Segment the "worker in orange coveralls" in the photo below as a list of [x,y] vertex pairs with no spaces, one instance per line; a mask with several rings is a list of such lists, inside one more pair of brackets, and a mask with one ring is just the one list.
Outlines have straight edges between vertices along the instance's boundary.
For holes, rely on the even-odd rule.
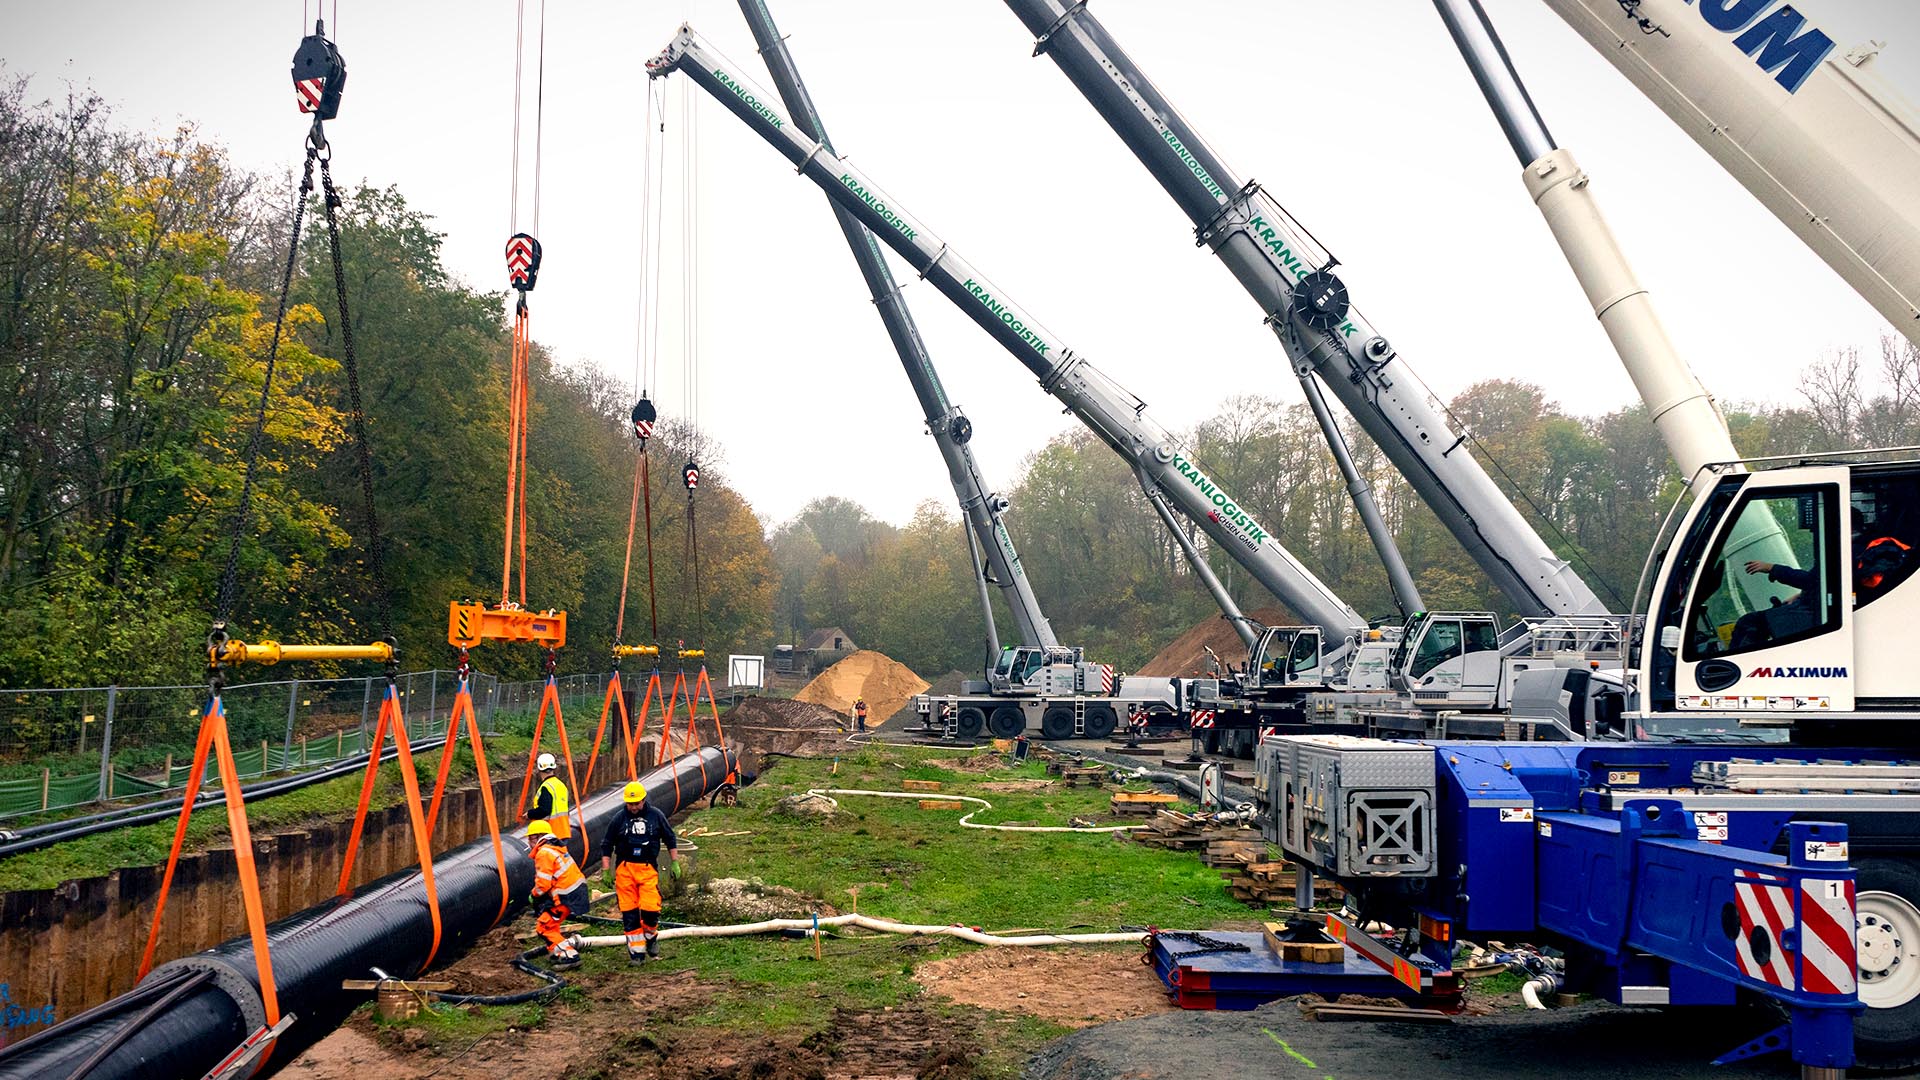
[[576,937],[563,934],[562,926],[571,914],[586,914],[590,899],[590,892],[583,874],[549,823],[544,820],[536,820],[527,827],[527,839],[535,861],[536,878],[529,902],[539,914],[535,928],[537,933],[548,942],[548,952],[556,968],[569,968],[580,963]]
[[647,804],[647,790],[640,781],[631,781],[624,788],[624,812],[615,814],[603,839],[602,873],[607,873],[610,864],[614,865],[613,884],[622,916],[630,963],[639,964],[659,955],[657,934],[662,906],[657,861],[663,844],[670,854],[672,872],[677,878],[681,871],[677,838],[664,812]]

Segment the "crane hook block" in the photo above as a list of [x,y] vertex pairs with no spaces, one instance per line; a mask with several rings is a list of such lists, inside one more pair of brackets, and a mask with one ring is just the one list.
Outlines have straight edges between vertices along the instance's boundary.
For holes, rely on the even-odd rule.
[[1342,281],[1333,273],[1326,271],[1314,271],[1299,280],[1293,294],[1292,306],[1295,314],[1309,326],[1322,331],[1334,331],[1346,316],[1349,306],[1348,292]]
[[300,113],[316,113],[319,120],[333,120],[337,114],[347,75],[344,61],[334,44],[324,36],[324,23],[317,20],[314,33],[303,38],[293,58],[291,74]]
[[699,475],[697,465],[690,457],[683,468],[683,483],[690,494],[697,489]]
[[363,645],[317,645],[283,644],[268,639],[252,645],[236,640],[224,640],[209,647],[209,660],[215,665],[247,662],[272,665],[282,661],[355,660],[391,661],[397,654],[396,648],[388,642],[379,642]]
[[507,243],[505,253],[511,287],[523,293],[531,292],[535,286],[542,259],[541,244],[531,235],[523,232],[514,234]]
[[544,644],[551,648],[564,647],[566,634],[566,613],[562,611],[537,612],[515,608],[489,608],[482,604],[455,602],[450,605],[448,642],[455,647],[471,647],[486,640],[527,641]]
[[643,446],[652,435],[657,417],[657,412],[652,402],[644,396],[638,400],[631,413],[631,419],[635,436]]

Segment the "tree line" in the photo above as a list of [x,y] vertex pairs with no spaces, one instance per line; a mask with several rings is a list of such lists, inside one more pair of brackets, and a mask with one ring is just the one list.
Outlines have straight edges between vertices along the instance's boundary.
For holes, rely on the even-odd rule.
[[[1037,596],[1061,641],[1085,646],[1090,656],[1132,670],[1197,622],[1218,614],[1172,537],[1160,526],[1126,464],[1088,433],[1076,430],[1056,437],[1028,458],[1011,487],[1008,524]],[[1642,405],[1585,417],[1569,411],[1523,380],[1491,380],[1471,386],[1447,403],[1457,430],[1522,514],[1615,611],[1632,607],[1650,544],[1685,485]],[[927,676],[979,669],[984,637],[963,530],[953,507],[924,503],[905,529],[875,521],[855,502],[826,497],[771,533],[780,579],[775,621],[783,641],[810,626],[840,625],[862,646],[882,649]],[[1366,617],[1397,617],[1385,575],[1307,405],[1241,394],[1184,436],[1190,455],[1308,567]],[[1795,402],[1723,406],[1736,447],[1745,457],[1920,443],[1920,350],[1903,338],[1886,337],[1876,359],[1845,349],[1820,358],[1803,370]],[[1510,611],[1503,597],[1357,426],[1347,422],[1346,438],[1429,608]],[[1244,611],[1270,606],[1274,599],[1195,529],[1188,531]],[[1003,635],[1012,625],[995,601]]]
[[[0,639],[0,687],[192,682],[204,677],[204,647],[227,554],[247,446],[252,435],[295,200],[289,179],[242,171],[188,126],[160,139],[118,128],[98,98],[33,102],[22,78],[0,88],[0,552],[0,596],[10,632]],[[497,598],[502,546],[509,344],[503,293],[471,289],[448,275],[432,220],[394,189],[363,185],[342,193],[342,248],[398,637],[406,667],[449,666],[447,602]],[[367,641],[377,636],[355,447],[346,418],[341,324],[318,206],[299,252],[238,563],[233,635],[296,642]],[[633,390],[592,367],[560,368],[535,348],[528,490],[529,606],[570,612],[563,670],[605,670],[619,599],[637,455],[626,421]],[[703,458],[699,505],[702,587],[697,601],[683,552],[689,511],[678,468],[701,434],[668,423],[650,450],[660,641],[724,651],[768,639],[775,581],[769,549],[749,506],[727,485],[715,451]],[[475,664],[509,676],[537,676],[541,658],[529,647],[483,646]],[[652,637],[641,539],[625,637],[632,644]]]
[[[21,79],[0,86],[0,499],[0,597],[11,632],[0,639],[0,687],[196,682],[227,552],[295,204],[290,178],[247,173],[189,127],[159,138],[119,129],[97,98],[33,103]],[[393,188],[362,185],[344,194],[341,239],[399,637],[407,667],[444,666],[447,601],[496,598],[502,544],[509,344],[504,293],[473,289],[448,275],[432,219]],[[986,653],[965,533],[947,500],[925,501],[902,526],[878,521],[852,500],[823,496],[786,522],[763,522],[724,479],[724,449],[707,433],[666,422],[649,453],[656,605],[647,603],[644,536],[634,550],[624,640],[756,653],[830,625],[928,675],[978,671]],[[237,568],[236,637],[355,642],[376,637],[355,453],[344,405],[343,338],[324,233],[313,228],[300,250]],[[1084,432],[1068,431],[1031,454],[1008,484],[1011,533],[1058,636],[1128,670],[1215,610],[1120,460]],[[1457,427],[1524,516],[1617,609],[1631,605],[1649,542],[1683,486],[1643,407],[1580,416],[1521,380],[1493,380],[1470,387],[1448,403]],[[528,601],[570,612],[564,670],[602,670],[615,632],[638,455],[625,419],[634,391],[591,365],[561,368],[534,349]],[[1182,436],[1187,452],[1307,565],[1367,617],[1394,614],[1384,575],[1306,406],[1242,394]],[[1876,358],[1838,351],[1807,366],[1795,402],[1728,407],[1735,444],[1749,456],[1920,442],[1920,352],[1890,337]],[[1357,428],[1348,439],[1430,608],[1505,608],[1483,575]],[[679,466],[691,450],[699,457],[700,588],[694,587]],[[1237,565],[1210,550],[1211,565],[1246,610],[1272,603]],[[539,673],[533,650],[487,647],[476,663],[511,678]]]

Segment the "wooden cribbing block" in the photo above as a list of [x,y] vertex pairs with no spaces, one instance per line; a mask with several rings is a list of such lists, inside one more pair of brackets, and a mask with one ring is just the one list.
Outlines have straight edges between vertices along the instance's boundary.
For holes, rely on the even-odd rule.
[[934,792],[941,790],[941,783],[937,781],[907,779],[902,781],[903,788],[910,791]]
[[1303,943],[1280,940],[1278,935],[1288,929],[1287,924],[1275,922],[1263,923],[1263,934],[1266,944],[1283,959],[1316,964],[1332,964],[1343,963],[1345,946],[1341,942]]
[[956,810],[964,808],[965,803],[959,800],[945,799],[923,799],[918,802],[919,807],[924,810]]

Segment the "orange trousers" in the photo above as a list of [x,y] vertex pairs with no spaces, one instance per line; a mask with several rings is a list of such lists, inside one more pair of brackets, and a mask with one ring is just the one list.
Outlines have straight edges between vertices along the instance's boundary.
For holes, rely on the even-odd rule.
[[645,949],[646,939],[657,932],[658,917],[662,906],[657,869],[651,864],[620,862],[615,870],[615,883],[618,905],[622,913],[625,936],[630,952]]

